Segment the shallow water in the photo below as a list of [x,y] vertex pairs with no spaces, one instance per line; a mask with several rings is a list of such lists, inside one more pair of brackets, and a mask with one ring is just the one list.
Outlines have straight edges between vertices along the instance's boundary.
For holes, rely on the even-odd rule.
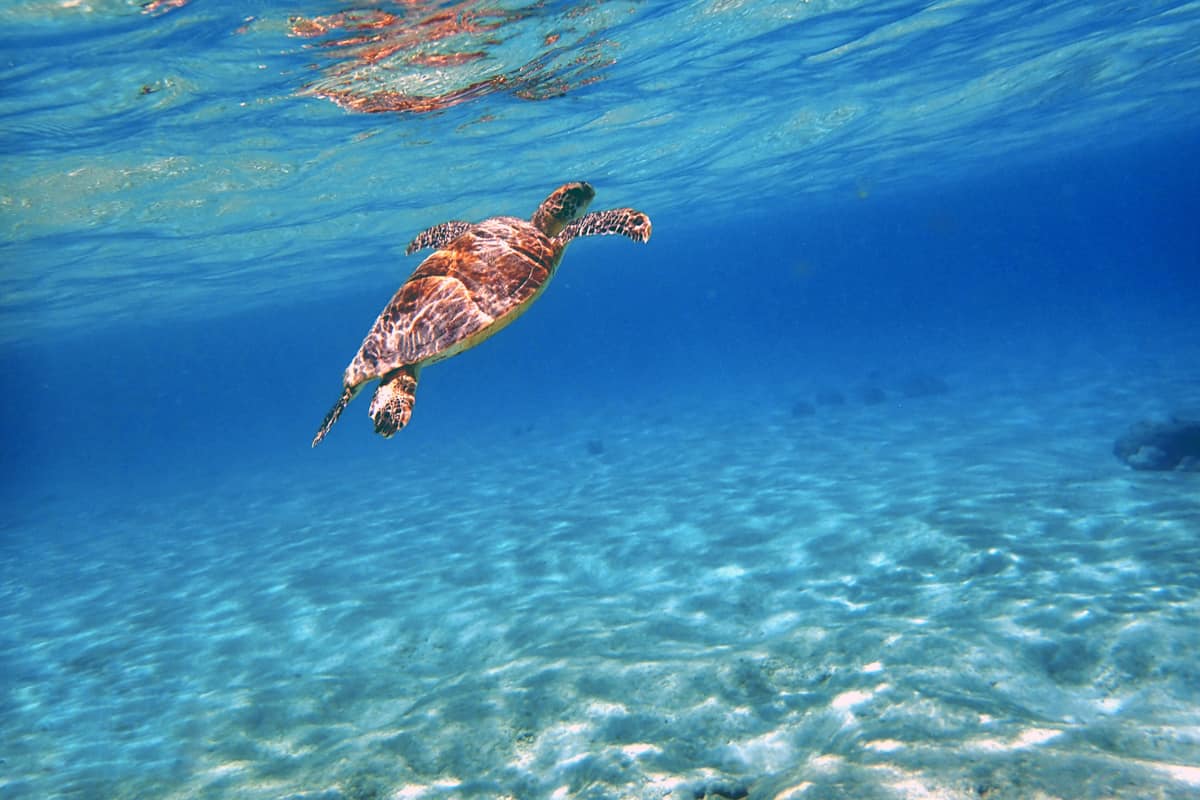
[[[12,2],[0,6],[6,89],[0,96],[0,375],[0,644],[0,797],[479,798],[1186,798],[1199,787],[1200,473],[1133,471],[1112,454],[1113,441],[1138,420],[1200,416],[1200,235],[1196,229],[1199,4],[813,2],[306,5]],[[636,204],[655,220],[652,241],[578,240],[538,306],[492,341],[424,372],[412,425],[388,442],[374,436],[361,397],[316,451],[308,445],[369,322],[418,260],[402,253],[414,233],[442,219],[529,213],[556,184],[584,177],[597,187],[596,209]]]
[[[412,233],[446,217],[521,213],[570,176],[597,184],[605,205],[637,204],[682,226],[809,201],[823,206],[898,187],[959,181],[978,172],[1041,166],[1063,157],[1195,130],[1197,4],[961,3],[765,2],[480,4],[416,3],[390,27],[360,29],[370,17],[312,38],[296,20],[327,17],[343,10],[332,2],[300,7],[251,2],[234,8],[192,3],[148,15],[134,2],[4,4],[8,86],[0,104],[0,146],[12,166],[4,194],[6,339],[94,320],[192,318],[216,307],[290,303],[376,274]],[[434,113],[351,114],[310,94],[333,82],[367,95],[383,91],[436,99],[500,76],[500,88]],[[479,56],[457,67],[430,68],[420,60],[465,53]]]

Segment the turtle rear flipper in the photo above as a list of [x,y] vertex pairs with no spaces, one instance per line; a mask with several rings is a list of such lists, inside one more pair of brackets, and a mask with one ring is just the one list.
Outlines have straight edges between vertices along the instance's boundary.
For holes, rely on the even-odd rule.
[[361,389],[361,384],[354,386],[346,386],[338,400],[327,414],[314,438],[310,446],[315,448],[323,439],[339,418],[346,407]]
[[409,244],[406,249],[406,254],[410,255],[425,248],[443,248],[471,228],[473,224],[469,222],[458,220],[451,220],[431,227],[418,234]]
[[652,230],[650,219],[645,213],[633,208],[620,208],[588,213],[567,225],[555,239],[564,246],[576,237],[582,236],[619,234],[643,243],[649,240]]
[[388,439],[404,427],[409,421],[415,401],[415,391],[417,384],[417,370],[411,366],[405,366],[383,377],[371,401],[370,414],[375,424],[375,432]]

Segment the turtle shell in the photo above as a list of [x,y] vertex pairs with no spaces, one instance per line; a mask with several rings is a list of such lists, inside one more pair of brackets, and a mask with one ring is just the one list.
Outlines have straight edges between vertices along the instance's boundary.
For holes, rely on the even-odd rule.
[[400,288],[380,314],[345,373],[344,384],[351,387],[385,375],[402,366],[428,364],[448,358],[488,338],[516,318],[546,286],[562,256],[562,248],[529,222],[513,217],[497,217],[479,223],[425,259]]

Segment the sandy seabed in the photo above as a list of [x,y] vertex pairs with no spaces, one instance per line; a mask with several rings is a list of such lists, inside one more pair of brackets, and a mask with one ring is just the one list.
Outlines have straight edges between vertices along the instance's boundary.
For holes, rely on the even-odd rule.
[[0,798],[672,798],[1186,798],[1200,790],[1200,474],[1133,472],[1111,456],[1112,439],[1137,418],[1200,403],[1200,382],[1169,362],[1142,367],[1137,380],[1105,361],[1040,375],[980,364],[978,375],[948,374],[949,393],[909,398],[883,380],[883,397],[842,385],[845,404],[794,405],[824,388],[803,380],[712,402],[709,397],[638,400],[473,441],[457,438],[436,461],[380,477],[366,460],[333,482],[313,472],[245,477],[176,497],[25,518],[8,526],[0,556]]

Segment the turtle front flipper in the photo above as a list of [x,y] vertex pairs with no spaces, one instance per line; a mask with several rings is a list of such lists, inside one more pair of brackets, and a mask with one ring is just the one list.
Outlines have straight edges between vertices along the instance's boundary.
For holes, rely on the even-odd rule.
[[425,248],[443,248],[472,227],[472,223],[459,220],[451,220],[431,227],[418,234],[409,244],[406,249],[406,254],[410,255]]
[[339,418],[346,407],[362,388],[362,383],[354,386],[346,386],[338,400],[327,414],[314,438],[310,446],[315,448],[323,439]]
[[651,220],[645,213],[632,208],[620,208],[588,213],[567,225],[555,239],[564,246],[574,238],[581,236],[618,234],[643,243],[649,240],[652,230]]
[[415,401],[415,391],[417,384],[417,369],[409,364],[385,376],[380,382],[371,402],[370,415],[375,422],[375,432],[388,439],[404,427],[409,421]]

